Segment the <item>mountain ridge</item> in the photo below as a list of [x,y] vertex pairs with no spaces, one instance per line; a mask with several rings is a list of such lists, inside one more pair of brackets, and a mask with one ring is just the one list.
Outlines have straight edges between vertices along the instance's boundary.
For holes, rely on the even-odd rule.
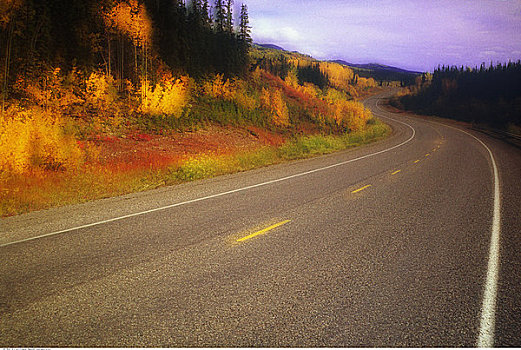
[[[422,72],[414,71],[409,70],[397,67],[386,65],[379,63],[369,63],[363,64],[351,63],[341,59],[334,60],[324,60],[327,61],[332,62],[344,65],[349,67],[369,70],[378,71],[382,71],[395,73],[408,74],[422,74]],[[274,44],[268,43],[254,43],[258,46],[263,48],[283,51],[290,52],[282,47]]]
[[342,60],[336,59],[338,60],[331,60],[331,62],[333,62],[345,65],[350,67],[354,67],[363,69],[380,70],[385,70],[398,73],[421,74],[423,72],[413,71],[397,67],[391,66],[386,65],[378,63],[374,63],[360,64],[352,63]]

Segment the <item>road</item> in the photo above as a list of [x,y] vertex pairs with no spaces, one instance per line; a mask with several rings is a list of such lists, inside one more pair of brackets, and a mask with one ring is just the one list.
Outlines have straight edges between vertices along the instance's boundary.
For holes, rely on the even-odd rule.
[[[379,106],[382,95],[368,99],[365,103],[394,128],[393,136],[378,143],[326,156],[140,193],[2,219],[0,229],[0,346],[34,347],[227,346],[311,347],[330,346],[494,346],[521,345],[521,254],[517,251],[521,245],[521,151],[515,147],[447,121],[391,113]],[[494,254],[494,239],[498,248]]]

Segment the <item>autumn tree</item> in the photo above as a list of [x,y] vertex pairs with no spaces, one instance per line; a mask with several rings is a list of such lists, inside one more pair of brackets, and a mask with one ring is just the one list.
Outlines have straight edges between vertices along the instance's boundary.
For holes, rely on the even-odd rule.
[[[144,4],[140,4],[135,0],[128,0],[128,2],[121,2],[114,7],[106,16],[106,21],[108,26],[114,28],[121,33],[127,35],[131,40],[134,46],[134,57],[135,71],[137,74],[138,68],[138,60],[137,49],[140,48],[141,52],[141,63],[142,69],[141,79],[145,86],[147,85],[148,61],[148,52],[152,36],[152,24]],[[124,78],[123,68],[123,64],[121,64],[120,80]]]

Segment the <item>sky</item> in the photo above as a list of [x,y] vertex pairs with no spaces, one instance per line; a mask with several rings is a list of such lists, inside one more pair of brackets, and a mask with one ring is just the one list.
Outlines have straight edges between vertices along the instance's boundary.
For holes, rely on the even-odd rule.
[[291,51],[295,50],[322,60],[342,59],[351,63],[380,63],[416,71],[432,71],[439,65],[478,66],[482,63],[516,61],[521,59],[521,0],[242,0],[248,7],[253,42],[274,44]]

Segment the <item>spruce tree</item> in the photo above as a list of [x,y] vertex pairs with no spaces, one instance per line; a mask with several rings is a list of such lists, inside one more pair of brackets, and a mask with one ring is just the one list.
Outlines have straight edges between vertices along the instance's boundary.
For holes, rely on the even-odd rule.
[[209,27],[211,24],[210,7],[208,1],[209,0],[204,0],[202,3],[201,13],[202,17],[202,20],[205,26]]
[[249,19],[247,7],[244,3],[241,7],[240,19],[239,32],[238,36],[241,41],[245,42],[248,46],[251,45],[252,41],[251,34],[250,36],[251,31],[251,27],[249,25]]
[[226,17],[224,3],[223,5],[223,0],[216,0],[215,5],[215,30],[218,32],[224,32],[225,30]]
[[233,0],[226,0],[226,15],[225,28],[228,33],[233,33]]

